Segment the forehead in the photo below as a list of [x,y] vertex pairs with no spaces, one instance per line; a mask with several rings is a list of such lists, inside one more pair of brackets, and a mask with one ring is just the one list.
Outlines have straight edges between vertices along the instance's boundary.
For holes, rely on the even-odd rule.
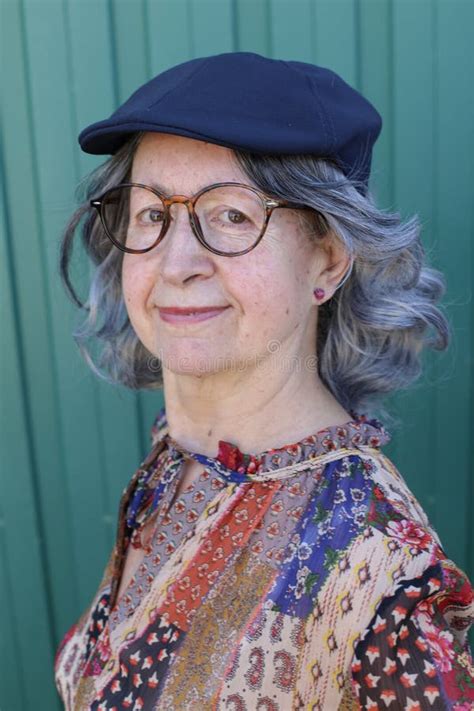
[[168,192],[179,192],[185,189],[197,190],[211,183],[221,181],[233,181],[249,183],[249,179],[241,170],[237,163],[232,149],[215,144],[172,134],[148,132],[144,135],[135,153],[132,166],[132,181],[148,183],[152,182]]

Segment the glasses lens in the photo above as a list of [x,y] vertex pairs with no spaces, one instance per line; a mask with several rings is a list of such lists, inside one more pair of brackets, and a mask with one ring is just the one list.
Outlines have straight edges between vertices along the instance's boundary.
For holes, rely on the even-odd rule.
[[265,220],[265,210],[263,204],[257,194],[250,189],[236,186],[223,186],[210,189],[200,196],[195,205],[195,212],[200,224],[205,241],[210,247],[229,254],[237,253],[253,246],[261,234]]
[[117,243],[125,247],[138,250],[145,250],[153,246],[161,232],[165,215],[165,209],[161,199],[150,190],[139,187],[118,187],[108,192],[102,202],[102,215],[107,230]]

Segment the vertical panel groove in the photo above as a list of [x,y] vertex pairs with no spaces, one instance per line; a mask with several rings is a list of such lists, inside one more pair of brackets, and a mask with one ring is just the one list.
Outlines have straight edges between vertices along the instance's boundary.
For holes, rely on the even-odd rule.
[[361,5],[360,0],[354,0],[354,14],[355,36],[355,59],[356,63],[355,80],[355,86],[360,92],[364,91],[362,83],[362,65],[361,42],[362,37],[361,28]]
[[[9,612],[9,617],[13,630],[13,639],[6,639],[4,635],[4,627],[2,624],[2,645],[5,649],[5,653],[11,656],[16,660],[21,660],[22,656],[19,644],[19,633],[17,620],[14,609]],[[0,570],[3,568],[5,572],[4,577],[3,584],[7,592],[7,602],[13,600],[15,594],[8,568],[8,558],[6,549],[3,543],[3,536],[0,535],[0,557],[4,562],[3,566],[0,564]],[[22,711],[27,709],[27,703],[25,694],[26,682],[23,665],[21,664],[16,664],[16,673],[18,674],[19,682],[16,687],[15,693],[21,705],[19,709],[15,709],[15,711]],[[1,706],[1,711],[9,711]],[[6,672],[2,666],[2,675]],[[7,681],[3,680],[1,685]]]
[[141,11],[143,16],[144,26],[144,40],[145,58],[146,66],[147,78],[151,78],[152,71],[151,50],[150,46],[149,25],[148,19],[147,6],[148,0],[142,0],[141,7]]
[[240,46],[239,33],[239,28],[237,6],[237,0],[230,0],[231,23],[232,41],[232,46],[228,51],[239,51]]
[[[74,76],[71,49],[72,44],[71,39],[71,22],[69,10],[69,6],[67,0],[62,0],[62,6],[63,18],[65,30],[65,34],[67,38],[65,57],[66,72],[68,77],[69,85],[74,88]],[[70,107],[69,111],[71,128],[71,134],[74,135],[77,133],[77,119],[78,113],[77,108],[76,93],[73,89],[70,94]],[[77,181],[80,175],[79,153],[76,151],[73,156],[74,166],[74,173]]]
[[118,105],[120,102],[120,98],[118,72],[119,63],[118,58],[116,40],[117,33],[116,32],[114,7],[113,4],[113,0],[107,0],[107,13],[109,22],[108,22],[110,30],[110,49],[112,73],[112,77],[113,97],[114,105]]
[[[46,603],[49,631],[49,641],[53,649],[57,634],[55,618],[52,607],[52,598],[49,555],[46,546],[46,539],[40,493],[38,463],[35,448],[33,433],[33,425],[26,388],[27,379],[24,358],[24,345],[20,329],[17,328],[18,351],[22,376],[21,383],[21,389],[27,429],[30,445],[31,469],[31,482],[37,507],[35,512],[38,530],[39,548],[42,564]],[[28,117],[29,128],[34,155],[36,155],[36,137],[32,119],[33,114],[29,52],[25,35],[26,25],[26,17],[24,0],[20,0],[21,30],[21,37],[23,53],[25,58],[25,83],[27,87]],[[33,179],[36,197],[34,205],[36,216],[39,241],[44,244],[43,228],[39,210],[40,181],[35,161],[33,169]],[[41,270],[44,279],[43,283],[47,283],[46,268],[44,260],[44,250],[41,249]],[[53,337],[51,320],[47,320],[48,336],[52,343]],[[57,373],[54,351],[51,351],[52,357],[51,369]],[[58,397],[56,379],[54,379],[54,396],[57,403]],[[46,289],[45,300],[51,313],[49,295]],[[18,303],[18,296],[13,285],[15,308]],[[19,312],[15,312],[15,325],[20,323]],[[8,192],[6,187],[5,195],[8,199]],[[12,264],[12,274],[16,273]],[[1,165],[1,174],[5,174]],[[8,249],[10,249],[9,240],[7,240]],[[7,199],[4,204],[9,204]],[[60,458],[63,459],[63,451]]]
[[194,4],[192,0],[187,0],[187,20],[186,27],[188,40],[190,51],[191,58],[196,57],[196,50],[194,36],[193,28],[195,24],[194,11]]
[[[12,317],[14,332],[14,338],[16,342],[19,365],[19,370],[22,374],[20,391],[23,411],[26,417],[29,410],[27,397],[24,385],[25,380],[24,376],[23,347],[19,326],[20,322],[18,307],[18,299],[16,286],[14,262],[10,241],[7,236],[11,234],[10,212],[8,207],[7,180],[0,180],[0,187],[4,212],[3,218],[6,234],[5,244],[6,256],[6,269],[12,277],[4,287],[11,290]],[[3,535],[0,535],[0,554],[4,561],[5,578],[4,583],[7,590],[8,602],[12,602],[15,596],[9,569],[7,552],[3,544]],[[21,659],[18,624],[15,607],[11,606],[9,616],[13,623],[14,638],[11,642],[13,649],[8,649],[9,655],[14,651],[15,659]],[[26,708],[25,686],[26,688],[23,664],[18,664],[17,669],[20,679],[20,687],[18,691],[22,704],[22,708]],[[34,465],[34,444],[31,437],[30,422],[27,418],[27,426],[30,444],[28,455],[31,470]],[[3,152],[4,143],[2,127],[0,123],[0,176],[5,176]],[[7,473],[4,468],[1,477],[6,477]],[[50,623],[53,617],[48,607]],[[3,520],[3,510],[0,509],[0,516]],[[2,638],[2,644],[7,645],[7,641]]]

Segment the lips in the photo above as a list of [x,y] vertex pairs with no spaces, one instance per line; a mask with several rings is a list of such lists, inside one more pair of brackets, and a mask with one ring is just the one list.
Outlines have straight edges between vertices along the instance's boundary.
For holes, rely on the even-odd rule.
[[206,306],[202,307],[191,307],[187,308],[175,307],[158,307],[161,313],[177,315],[189,315],[197,313],[204,313],[212,311],[218,311],[227,308],[227,306],[211,306],[207,307]]
[[158,308],[161,320],[174,325],[195,323],[211,319],[217,317],[228,309],[229,305],[222,307],[192,307],[186,308],[172,307]]

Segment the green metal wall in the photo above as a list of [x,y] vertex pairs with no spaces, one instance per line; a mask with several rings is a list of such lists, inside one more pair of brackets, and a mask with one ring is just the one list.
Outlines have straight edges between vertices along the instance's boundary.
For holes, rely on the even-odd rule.
[[[474,107],[473,1],[455,0],[0,0],[3,111],[1,161],[1,349],[0,630],[0,711],[49,711],[61,708],[53,684],[53,654],[63,634],[89,602],[98,585],[113,542],[118,501],[123,488],[147,450],[150,424],[162,401],[159,394],[134,394],[96,382],[78,355],[70,335],[76,316],[60,285],[57,269],[59,234],[74,205],[74,186],[100,159],[82,154],[75,139],[82,127],[109,114],[137,86],[161,70],[192,57],[234,50],[252,50],[275,58],[308,60],[334,69],[372,101],[384,118],[384,128],[375,149],[372,187],[381,205],[399,209],[405,217],[417,211],[424,224],[423,240],[433,265],[445,271],[449,288],[445,299],[456,339],[448,355],[427,354],[425,376],[416,388],[389,400],[403,421],[386,450],[423,504],[450,556],[470,574],[474,574],[473,483],[471,444],[473,421],[473,363]],[[78,259],[77,274],[84,277],[85,265]]]

